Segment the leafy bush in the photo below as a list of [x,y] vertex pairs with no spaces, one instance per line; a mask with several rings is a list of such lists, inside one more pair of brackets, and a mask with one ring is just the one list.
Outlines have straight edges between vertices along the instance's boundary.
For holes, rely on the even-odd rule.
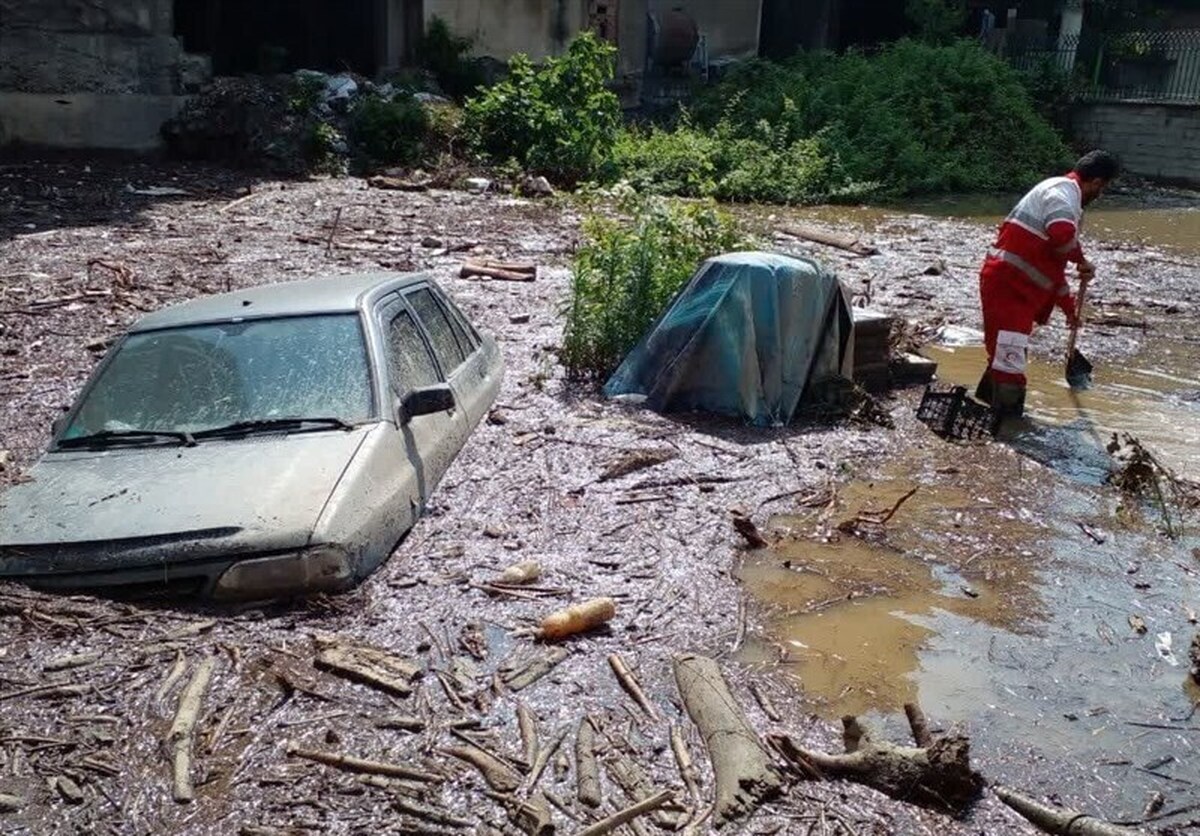
[[564,57],[549,59],[538,68],[525,55],[517,55],[509,62],[509,76],[465,104],[464,130],[474,149],[494,164],[515,160],[527,170],[569,185],[596,173],[610,154],[619,133],[621,118],[619,100],[605,85],[613,77],[615,48],[587,32],[574,39]]
[[429,117],[419,101],[410,96],[398,95],[389,100],[379,96],[366,96],[356,103],[351,114],[351,133],[358,151],[368,162],[381,164],[410,163],[420,156],[423,140],[429,125]]
[[[969,41],[939,47],[904,39],[869,57],[859,54],[801,53],[782,65],[756,60],[734,70],[728,79],[704,95],[695,109],[697,124],[715,129],[722,125],[736,138],[763,142],[763,122],[771,129],[769,147],[777,154],[790,149],[779,165],[806,164],[831,183],[878,183],[885,192],[898,195],[926,192],[1010,190],[1057,171],[1069,161],[1069,153],[1060,136],[1037,111],[1017,71]],[[819,145],[790,150],[792,142],[819,137]]]
[[459,101],[472,94],[484,83],[484,74],[479,62],[469,57],[473,43],[472,39],[454,35],[444,20],[435,16],[416,45],[415,55],[418,65],[431,72],[445,94]]
[[347,166],[344,157],[345,141],[335,126],[327,122],[316,121],[310,123],[304,135],[302,146],[303,155],[309,169],[314,172],[335,175],[345,174]]
[[640,196],[624,183],[617,215],[591,214],[582,222],[583,242],[576,255],[569,300],[567,304],[562,360],[570,377],[577,379],[601,379],[607,376],[666,309],[673,297],[704,259],[720,253],[747,248],[751,245],[729,216],[710,203],[683,203],[650,196]]
[[743,135],[725,118],[709,131],[696,128],[686,114],[672,131],[654,126],[646,130],[633,129],[623,132],[615,147],[609,177],[625,179],[636,188],[649,193],[693,197],[714,197],[733,202],[761,202],[801,204],[830,199],[846,188],[846,179],[835,155],[826,148],[822,135],[793,140],[787,128],[761,119],[749,135]]

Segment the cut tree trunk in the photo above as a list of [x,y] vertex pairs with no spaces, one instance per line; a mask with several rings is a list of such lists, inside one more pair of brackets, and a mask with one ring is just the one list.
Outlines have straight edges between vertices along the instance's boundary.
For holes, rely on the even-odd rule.
[[715,779],[714,821],[717,827],[751,813],[760,804],[780,794],[782,781],[768,753],[730,691],[716,662],[709,658],[692,654],[684,654],[675,658],[675,677],[687,712],[699,730],[712,762]]

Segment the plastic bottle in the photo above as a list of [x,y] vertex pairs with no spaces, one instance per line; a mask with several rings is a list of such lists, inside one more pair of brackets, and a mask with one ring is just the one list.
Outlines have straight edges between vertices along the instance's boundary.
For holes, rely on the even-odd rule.
[[545,639],[557,639],[583,632],[604,624],[615,616],[616,606],[614,599],[605,597],[590,600],[553,613],[542,620],[539,635]]

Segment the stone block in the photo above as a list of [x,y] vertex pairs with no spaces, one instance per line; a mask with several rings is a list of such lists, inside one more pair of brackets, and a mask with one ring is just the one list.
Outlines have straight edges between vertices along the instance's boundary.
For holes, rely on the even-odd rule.
[[56,33],[29,29],[19,38],[5,38],[5,47],[0,57],[0,90],[34,93],[74,93],[78,92],[168,95],[178,92],[178,66],[182,53],[179,42],[171,35],[133,36],[92,33]]
[[78,149],[113,149],[147,151],[159,148],[163,144],[160,132],[162,124],[178,113],[185,101],[185,97],[120,94],[36,94],[0,91],[0,147],[12,142],[36,146]]
[[44,0],[0,0],[0,30],[27,29],[56,32],[84,32],[141,35],[159,34],[170,35],[173,31],[173,0]]

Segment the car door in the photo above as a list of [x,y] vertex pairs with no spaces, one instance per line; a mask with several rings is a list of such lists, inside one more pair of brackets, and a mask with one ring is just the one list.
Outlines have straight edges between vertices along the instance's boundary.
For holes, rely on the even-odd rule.
[[422,285],[405,292],[406,298],[424,328],[442,372],[454,391],[457,403],[463,408],[469,428],[474,428],[487,405],[483,403],[482,393],[485,388],[482,379],[478,347],[452,315],[432,285]]
[[438,286],[432,284],[414,292],[413,304],[424,321],[426,316],[441,323],[439,327],[447,328],[459,348],[461,360],[451,376],[456,395],[466,412],[472,428],[480,421],[493,401],[499,385],[500,364],[492,361],[486,356],[484,342],[453,303]]
[[413,417],[405,422],[399,420],[397,407],[406,395],[415,389],[445,382],[430,346],[412,311],[401,296],[393,296],[380,308],[379,323],[384,345],[389,395],[393,398],[389,413],[395,427],[398,445],[402,446],[416,473],[416,484],[419,494],[416,500],[422,507],[462,445],[467,431],[466,415],[462,408]]

